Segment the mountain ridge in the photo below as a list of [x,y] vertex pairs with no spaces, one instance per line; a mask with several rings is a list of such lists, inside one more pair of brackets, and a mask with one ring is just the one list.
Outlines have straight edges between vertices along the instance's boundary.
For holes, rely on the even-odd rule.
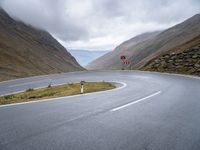
[[12,18],[1,8],[0,9],[0,59],[0,80],[6,80],[24,77],[39,75],[64,72],[85,70],[77,62],[73,56],[57,41],[46,31],[35,28],[20,21],[17,21]]
[[[132,46],[137,45],[139,43],[149,39],[150,38],[160,33],[162,31],[155,31],[153,32],[149,32],[138,35],[124,42],[118,46],[112,51],[100,57],[92,62],[85,67],[90,70],[96,69],[121,69],[121,67],[119,68],[119,67],[117,68],[113,67],[113,64],[116,64],[121,65],[120,58],[121,55],[129,55],[127,51],[127,53],[122,50],[127,49],[128,49]],[[97,67],[98,63],[103,63],[105,62],[108,64],[103,64],[103,66],[101,66]],[[113,61],[109,62],[110,59],[113,59]],[[106,65],[106,68],[102,68],[105,67]],[[103,58],[105,59],[102,59]]]
[[[162,31],[162,35],[160,35],[161,33],[153,40],[158,41],[159,39],[163,39],[163,36],[165,40],[161,41],[164,42],[164,43],[160,50],[153,53],[145,58],[147,60],[142,60],[137,64],[135,65],[135,69],[138,69],[143,67],[146,63],[152,59],[157,58],[155,57],[161,53],[165,53],[178,46],[180,46],[185,43],[200,35],[200,14],[196,14],[190,18],[168,29],[163,32]],[[171,34],[176,34],[173,36],[171,36]],[[173,47],[172,45],[173,43]]]
[[[197,14],[192,17],[176,25],[157,34],[156,35],[142,41],[122,50],[122,54],[127,56],[127,57],[131,63],[124,69],[127,69],[131,67],[131,69],[138,69],[142,68],[145,64],[155,57],[161,53],[164,53],[169,51],[174,48],[183,44],[186,42],[191,40],[196,37],[200,34],[200,14]],[[122,68],[122,64],[120,64],[120,60],[118,57],[118,62],[112,63],[110,62],[114,62],[112,58],[113,57],[109,57],[112,59],[104,59],[107,57],[103,56],[102,57],[92,62],[87,68],[90,69],[96,69],[94,68],[101,69],[120,69]],[[115,56],[116,56],[116,48],[114,51],[109,54]],[[120,47],[121,45],[117,46]],[[108,64],[110,65],[105,65]]]

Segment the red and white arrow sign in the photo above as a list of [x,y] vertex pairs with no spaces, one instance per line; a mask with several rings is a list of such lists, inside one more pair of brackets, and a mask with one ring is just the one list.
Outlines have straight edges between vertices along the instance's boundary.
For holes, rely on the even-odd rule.
[[124,60],[123,63],[124,64],[128,65],[129,63],[130,65],[130,61],[126,60]]

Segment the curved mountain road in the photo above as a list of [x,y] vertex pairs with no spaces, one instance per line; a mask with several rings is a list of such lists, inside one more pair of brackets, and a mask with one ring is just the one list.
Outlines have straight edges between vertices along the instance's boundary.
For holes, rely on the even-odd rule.
[[200,80],[198,79],[181,76],[134,71],[101,71],[99,72],[83,72],[60,74],[27,78],[9,81],[0,83],[0,95],[22,91],[31,88],[45,87],[49,84],[59,84],[84,81],[107,81],[124,83],[123,87],[114,90],[76,96],[64,97],[45,101],[14,105],[0,106],[0,150],[81,150],[200,150]]

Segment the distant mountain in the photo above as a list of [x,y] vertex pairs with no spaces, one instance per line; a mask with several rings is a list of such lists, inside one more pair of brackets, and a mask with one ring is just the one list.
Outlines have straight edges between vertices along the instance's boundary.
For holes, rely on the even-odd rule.
[[103,55],[109,52],[110,51],[106,50],[102,51],[103,50],[96,51],[92,50],[94,51],[90,50],[68,50],[76,59],[80,65],[84,66],[83,67],[87,65],[89,63]]
[[129,51],[133,46],[139,43],[149,39],[159,34],[162,31],[157,31],[155,32],[151,32],[142,34],[135,37],[129,40],[124,42],[118,46],[112,51],[104,55],[93,61],[86,66],[87,69],[92,70],[111,69],[111,70],[116,69],[121,69],[122,66],[120,58],[121,55],[126,55],[124,56],[131,57],[133,52],[134,51]]
[[[200,35],[200,14],[198,14],[194,16],[179,24],[159,33],[159,32],[153,34],[149,37],[138,42],[134,42],[129,41],[134,44],[132,45],[127,47],[123,47],[124,43],[117,47],[122,47],[121,54],[118,53],[117,49],[109,54],[105,55],[89,64],[87,67],[89,69],[121,69],[121,63],[120,65],[119,55],[124,54],[122,55],[126,55],[130,62],[131,62],[129,66],[127,64],[127,70],[128,68],[135,69],[141,69],[150,61],[156,58],[161,55],[166,53],[172,50],[178,50],[177,47],[180,47],[186,43],[193,40],[194,39]],[[116,57],[116,53],[118,54]]]
[[23,77],[38,75],[57,73],[84,70],[77,62],[73,56],[60,44],[47,32],[35,28],[27,25],[19,21],[13,19],[0,7],[0,80],[5,80]]

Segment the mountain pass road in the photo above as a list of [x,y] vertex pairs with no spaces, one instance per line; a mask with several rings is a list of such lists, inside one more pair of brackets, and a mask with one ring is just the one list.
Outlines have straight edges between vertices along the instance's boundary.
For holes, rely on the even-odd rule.
[[0,105],[0,150],[200,150],[200,79],[182,76],[136,71],[91,71],[89,72],[78,72],[40,76],[0,82],[0,95],[4,95],[23,91],[29,88],[35,88],[46,87],[50,84],[55,85],[83,81],[105,81],[119,83],[116,89],[103,92],[99,92],[75,96],[63,97],[35,102],[6,105]]

